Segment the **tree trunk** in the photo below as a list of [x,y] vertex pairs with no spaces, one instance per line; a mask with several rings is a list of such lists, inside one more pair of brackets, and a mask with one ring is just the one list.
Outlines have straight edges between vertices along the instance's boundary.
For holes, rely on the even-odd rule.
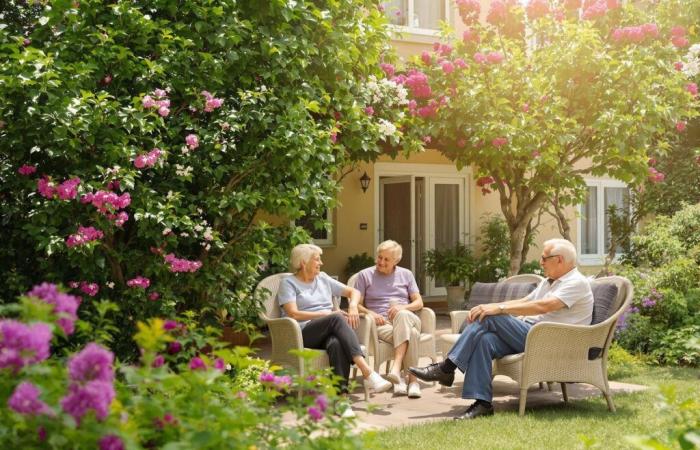
[[555,213],[553,215],[557,221],[559,231],[563,238],[571,242],[572,242],[570,234],[570,226],[562,209],[558,201],[558,196],[551,202],[554,208]]

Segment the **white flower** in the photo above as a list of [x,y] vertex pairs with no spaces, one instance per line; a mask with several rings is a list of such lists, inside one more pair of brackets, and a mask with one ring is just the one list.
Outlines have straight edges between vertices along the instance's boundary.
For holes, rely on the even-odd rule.
[[193,171],[193,167],[189,166],[184,166],[177,164],[175,165],[176,169],[176,175],[185,177],[191,175]]
[[198,224],[194,226],[194,230],[197,232],[201,232],[204,228],[199,224]]
[[165,228],[162,232],[162,233],[164,236],[169,234],[173,231],[172,230],[171,228]]
[[392,123],[384,119],[379,119],[378,130],[381,135],[383,140],[386,140],[386,136],[387,137],[395,135],[397,130],[396,126]]
[[186,232],[181,232],[180,235],[182,237],[189,237],[189,234]]
[[113,289],[115,285],[115,283],[110,281],[110,282],[105,283],[105,284],[108,288]]
[[173,199],[175,195],[173,191],[171,190],[167,192],[166,198],[167,200],[171,200]]
[[203,236],[205,240],[209,241],[213,240],[213,230],[211,227],[207,227],[204,232]]

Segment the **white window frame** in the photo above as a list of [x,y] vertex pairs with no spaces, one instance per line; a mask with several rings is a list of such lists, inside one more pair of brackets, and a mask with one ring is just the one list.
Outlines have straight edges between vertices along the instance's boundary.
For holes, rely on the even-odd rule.
[[[390,24],[389,27],[394,33],[394,39],[402,41],[425,43],[430,43],[434,42],[434,38],[440,36],[440,29],[433,29],[417,27],[412,26],[410,23],[414,15],[414,0],[408,0],[408,9],[409,25],[398,25]],[[453,14],[450,0],[438,0],[444,2],[445,12],[445,16],[444,21],[451,25],[453,22],[452,20]]]
[[[330,247],[335,245],[335,240],[334,242],[335,235],[334,231],[335,227],[335,208],[327,208],[326,212],[328,220],[331,224],[330,230],[327,230],[327,238],[323,239],[312,239],[313,244],[323,248],[324,247]],[[292,225],[299,226],[296,221],[292,221]]]
[[[579,263],[583,266],[596,266],[604,264],[607,253],[605,238],[605,188],[630,188],[627,184],[618,180],[610,179],[585,179],[586,187],[597,187],[597,200],[598,210],[596,210],[598,227],[596,231],[597,239],[597,252],[594,254],[586,254],[582,253],[583,210],[584,203],[579,204],[577,208],[577,250],[579,257]],[[618,253],[615,258],[616,262],[621,255]]]

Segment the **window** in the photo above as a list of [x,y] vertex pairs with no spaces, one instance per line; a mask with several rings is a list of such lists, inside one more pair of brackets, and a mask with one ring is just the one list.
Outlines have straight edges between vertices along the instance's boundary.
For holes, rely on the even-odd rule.
[[440,21],[448,21],[448,14],[449,0],[385,0],[382,4],[389,21],[392,24],[401,27],[405,27],[412,32],[418,30],[429,30],[434,32],[440,30]]
[[[321,246],[328,246],[333,245],[332,219],[333,217],[331,209],[327,209],[320,217],[316,216],[306,216],[295,221],[295,225],[304,228],[312,238],[314,244]],[[328,222],[331,222],[331,230],[330,230],[323,226]]]
[[[620,209],[629,208],[629,190],[625,184],[614,180],[587,180],[587,194],[584,203],[580,206],[578,242],[578,247],[581,263],[585,265],[596,265],[603,264],[608,251],[610,239],[609,214],[609,207],[613,205]],[[618,255],[623,249],[617,248]]]

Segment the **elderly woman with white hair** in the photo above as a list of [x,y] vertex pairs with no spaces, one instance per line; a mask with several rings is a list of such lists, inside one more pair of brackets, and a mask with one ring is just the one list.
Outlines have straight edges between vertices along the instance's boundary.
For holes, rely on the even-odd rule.
[[[360,292],[339,282],[320,270],[322,265],[321,257],[322,248],[311,244],[303,244],[295,246],[291,252],[290,265],[294,274],[282,280],[277,296],[283,315],[298,321],[302,331],[304,347],[326,350],[333,372],[341,378],[341,392],[347,393],[350,366],[354,362],[363,374],[365,384],[376,392],[382,392],[391,388],[391,383],[370,368],[365,359],[356,334],[353,330],[359,323],[358,304],[360,300]],[[348,311],[333,311],[332,296],[343,296],[349,299]],[[352,410],[347,408],[343,416],[352,416]]]
[[360,271],[355,286],[360,292],[361,298],[360,311],[369,314],[375,322],[379,339],[394,345],[394,357],[388,378],[394,383],[394,393],[401,395],[408,394],[409,398],[419,398],[422,392],[414,374],[408,374],[408,387],[400,371],[415,365],[418,360],[417,350],[421,327],[420,319],[414,312],[423,308],[423,302],[415,279],[411,271],[397,265],[402,257],[402,246],[391,239],[381,243],[377,248],[376,265]]

